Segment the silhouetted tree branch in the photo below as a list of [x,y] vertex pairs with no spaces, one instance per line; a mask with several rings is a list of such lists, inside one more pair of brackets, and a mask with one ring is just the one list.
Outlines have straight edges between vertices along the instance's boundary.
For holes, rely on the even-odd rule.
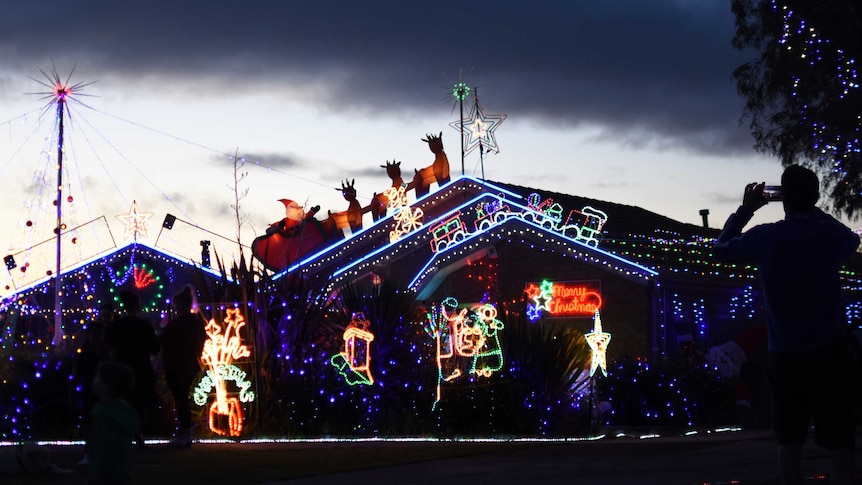
[[738,49],[751,52],[757,57],[735,69],[733,76],[746,103],[743,119],[749,119],[751,132],[755,139],[755,148],[762,152],[777,155],[784,165],[798,163],[810,167],[820,175],[829,207],[854,219],[862,216],[862,94],[856,64],[862,53],[862,8],[853,0],[731,0],[737,28],[732,44]]

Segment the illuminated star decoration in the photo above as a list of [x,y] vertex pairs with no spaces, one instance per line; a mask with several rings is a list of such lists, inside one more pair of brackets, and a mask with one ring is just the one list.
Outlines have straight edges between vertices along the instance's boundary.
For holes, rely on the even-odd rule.
[[532,300],[534,304],[527,304],[527,315],[530,321],[537,321],[543,314],[542,309],[550,313],[550,304],[553,299],[553,282],[544,279],[539,286],[530,283],[524,291],[527,295],[528,299]]
[[553,283],[545,279],[541,284],[539,293],[534,296],[533,299],[535,301],[537,310],[543,310],[550,311],[550,304],[553,299]]
[[[468,116],[463,120],[465,140],[464,142],[465,154],[468,154],[474,150],[481,144],[485,152],[499,152],[499,146],[496,139],[495,132],[496,128],[506,119],[507,114],[486,114],[477,97],[474,94],[474,103]],[[453,128],[460,132],[461,130],[461,120],[457,120],[450,123]]]
[[79,98],[89,96],[80,92],[93,82],[79,83],[70,86],[70,81],[75,69],[74,67],[64,81],[61,77],[53,63],[50,74],[40,68],[40,73],[44,76],[45,80],[30,78],[50,91],[26,93],[28,94],[41,96],[40,99],[47,100],[46,104],[43,108],[40,117],[53,108],[60,104],[68,106],[70,100],[87,107]]
[[134,200],[132,206],[128,214],[124,215],[115,215],[116,218],[125,224],[124,238],[127,239],[131,238],[137,241],[139,233],[143,237],[147,237],[147,232],[146,221],[153,216],[153,212],[139,212],[136,202]]
[[590,372],[590,378],[594,375],[597,369],[600,368],[604,376],[607,376],[607,366],[606,355],[607,347],[611,339],[611,334],[603,331],[599,310],[597,309],[595,313],[593,331],[585,335],[585,339],[591,350],[592,358]]

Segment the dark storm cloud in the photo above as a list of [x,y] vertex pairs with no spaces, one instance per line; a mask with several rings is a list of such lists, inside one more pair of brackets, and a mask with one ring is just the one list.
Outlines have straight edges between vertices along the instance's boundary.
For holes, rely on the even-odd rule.
[[340,173],[350,173],[351,177],[388,179],[387,173],[385,168],[374,166],[367,166],[365,167],[351,168],[343,167],[337,167],[336,170]]
[[[282,169],[302,167],[304,164],[302,160],[294,155],[285,153],[246,153],[240,152],[239,157],[244,160],[245,165],[258,165],[265,168]],[[210,159],[222,165],[233,167],[234,163],[233,155],[229,156],[219,155],[213,155]]]
[[65,2],[56,22],[46,12],[57,10],[57,1],[39,0],[0,6],[0,52],[10,67],[32,73],[34,62],[71,59],[99,74],[100,82],[123,81],[134,89],[158,88],[205,96],[228,96],[233,92],[264,90],[277,99],[288,91],[312,98],[329,110],[395,117],[406,111],[438,113],[451,108],[450,86],[459,79],[459,68],[470,85],[478,85],[487,110],[551,125],[600,127],[603,137],[633,146],[725,154],[750,151],[751,137],[737,122],[742,108],[729,74],[744,59],[729,46],[734,26],[728,2],[719,0],[615,0],[604,2],[414,2],[388,1],[244,2],[227,1]]

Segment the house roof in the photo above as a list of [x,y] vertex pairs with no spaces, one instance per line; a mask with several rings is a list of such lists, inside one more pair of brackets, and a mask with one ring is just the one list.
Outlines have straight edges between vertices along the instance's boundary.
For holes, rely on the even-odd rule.
[[[647,281],[658,276],[662,281],[706,284],[749,285],[756,281],[757,269],[751,265],[718,263],[712,256],[712,246],[720,230],[678,221],[639,207],[499,182],[481,180],[461,176],[411,204],[410,209],[424,212],[422,227],[394,242],[388,238],[394,223],[393,214],[382,219],[348,239],[337,242],[305,258],[282,273],[302,272],[326,279],[330,288],[399,261],[412,260],[403,268],[410,287],[420,292],[470,257],[502,239],[526,232],[538,244],[566,248],[564,252],[623,275]],[[462,233],[464,237],[450,246],[456,253],[437,254],[433,249],[434,231],[446,224],[451,224],[453,234]],[[862,280],[859,275],[862,264],[862,256],[857,254],[841,273],[845,290],[862,291]],[[505,206],[513,214],[480,231],[476,224],[485,206]],[[416,268],[416,260],[423,262]]]
[[[386,267],[389,272],[396,271],[412,289],[423,295],[429,286],[433,287],[448,267],[504,239],[517,243],[538,244],[590,265],[596,265],[625,277],[647,282],[656,276],[657,272],[634,261],[599,248],[593,232],[575,225],[530,206],[530,200],[523,194],[501,185],[468,177],[461,177],[446,184],[434,192],[419,199],[402,210],[421,211],[424,216],[422,225],[397,237],[391,237],[400,216],[392,214],[345,240],[340,241],[303,259],[277,276],[298,272],[325,280],[328,288],[332,289],[344,282],[357,279]],[[601,215],[580,214],[598,221]]]
[[[168,266],[179,267],[188,270],[200,270],[216,278],[220,278],[221,274],[210,268],[203,267],[192,261],[139,241],[133,241],[110,252],[96,256],[63,269],[63,280],[93,268],[100,268],[114,263],[112,262],[128,259],[133,264],[137,256],[147,260],[160,259]],[[20,288],[16,288],[13,294],[4,298],[4,301],[13,301],[25,295],[39,293],[46,293],[48,287],[53,287],[54,277],[49,275]]]

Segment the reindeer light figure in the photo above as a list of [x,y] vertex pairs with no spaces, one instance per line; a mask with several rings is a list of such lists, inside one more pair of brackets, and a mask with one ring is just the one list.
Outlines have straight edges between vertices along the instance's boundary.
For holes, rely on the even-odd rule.
[[[372,198],[370,209],[374,222],[386,216],[389,199],[384,192],[380,194],[375,193]],[[391,188],[396,190],[405,184],[401,176],[401,172],[400,168],[401,162],[397,162],[393,159],[391,163],[387,160],[385,165],[379,166],[386,169],[387,175],[392,181]]]
[[344,237],[343,229],[350,227],[351,233],[355,233],[362,228],[362,218],[363,210],[360,204],[356,199],[355,178],[348,183],[346,180],[341,183],[341,189],[336,188],[335,190],[340,191],[345,199],[349,202],[348,209],[344,211],[333,213],[329,211],[327,219],[323,221],[324,228],[326,233],[339,237]]
[[431,183],[435,182],[440,186],[450,181],[450,172],[448,159],[443,148],[442,136],[442,132],[437,136],[428,134],[421,141],[428,143],[429,148],[435,156],[435,160],[431,166],[415,171],[412,187],[415,191],[416,197],[420,197],[429,193],[429,188]]

